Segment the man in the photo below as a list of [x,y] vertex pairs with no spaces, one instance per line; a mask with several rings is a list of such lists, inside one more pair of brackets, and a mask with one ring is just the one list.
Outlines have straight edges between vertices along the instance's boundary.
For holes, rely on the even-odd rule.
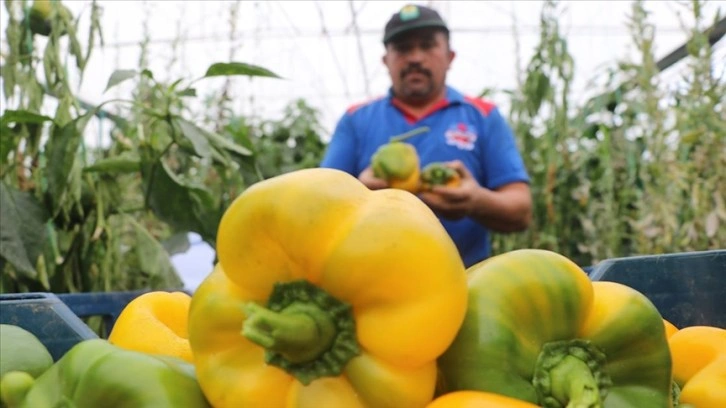
[[455,56],[449,45],[449,30],[437,11],[421,6],[407,5],[391,17],[385,28],[383,41],[385,48],[383,59],[391,77],[392,85],[386,96],[365,104],[349,108],[337,125],[321,166],[343,170],[355,176],[370,189],[388,188],[386,181],[374,177],[369,161],[379,146],[388,142],[390,137],[425,126],[429,131],[407,139],[417,149],[422,167],[431,162],[445,162],[460,173],[463,182],[457,187],[437,187],[418,195],[437,215],[457,246],[464,263],[468,267],[490,256],[489,231],[512,232],[525,230],[531,222],[531,197],[529,179],[510,127],[495,106],[485,101],[464,96],[446,84],[446,74]]

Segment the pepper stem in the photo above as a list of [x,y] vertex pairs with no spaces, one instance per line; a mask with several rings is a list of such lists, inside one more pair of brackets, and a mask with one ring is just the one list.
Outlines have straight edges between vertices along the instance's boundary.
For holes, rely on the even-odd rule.
[[534,375],[532,381],[538,396],[539,404],[546,408],[602,408],[604,399],[609,389],[612,385],[612,381],[605,370],[606,360],[605,354],[589,341],[582,339],[567,340],[550,342],[543,345],[535,367]]
[[305,280],[275,283],[266,305],[251,303],[245,306],[246,317],[241,334],[249,340],[265,349],[265,362],[283,369],[306,386],[316,379],[327,376],[339,376],[349,361],[361,352],[357,341],[354,315],[350,305],[337,299],[321,288]]
[[294,303],[279,312],[272,311],[260,305],[251,303],[246,306],[247,317],[242,331],[243,335],[251,341],[271,351],[275,351],[291,363],[303,363],[315,359],[330,347],[336,335],[336,329],[328,314],[322,311],[314,305]]
[[568,355],[563,358],[550,372],[552,384],[552,396],[561,401],[568,401],[566,408],[594,408],[601,407],[602,403],[600,398],[598,385],[590,369],[585,362],[574,356]]

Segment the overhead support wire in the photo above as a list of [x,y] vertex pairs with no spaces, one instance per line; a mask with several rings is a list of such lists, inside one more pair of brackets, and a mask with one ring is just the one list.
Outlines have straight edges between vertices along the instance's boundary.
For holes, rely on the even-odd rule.
[[[667,55],[656,62],[656,65],[661,72],[667,69],[688,56],[687,43],[684,43]],[[355,30],[358,43],[359,54],[361,59],[361,64],[364,74],[364,81],[366,96],[370,98],[370,91],[368,83],[368,76],[360,38],[360,31],[356,22],[357,14],[354,8],[352,0],[348,0],[353,20],[353,26]],[[708,35],[708,41],[711,46],[715,45],[719,41],[726,35],[726,17],[721,19],[712,26],[702,32]],[[101,119],[109,119],[119,125],[125,124],[126,120],[120,116],[100,108],[96,115]],[[79,99],[79,102],[82,107],[89,110],[95,108],[94,105],[83,100]],[[43,90],[50,96],[55,97],[47,88]],[[116,47],[120,46],[123,43],[117,43]],[[346,87],[346,97],[349,93]],[[135,41],[132,45],[139,45]],[[506,30],[511,32],[511,27]]]
[[356,37],[361,68],[363,72],[363,81],[366,97],[369,98],[371,97],[369,82],[369,76],[367,70],[367,66],[362,44],[360,32],[357,21],[357,12],[354,7],[353,0],[349,0],[348,2],[351,13],[352,22],[352,26]]
[[337,71],[342,83],[345,95],[348,98],[350,98],[350,89],[349,91],[347,76],[340,62],[337,54],[333,45],[332,39],[330,36],[325,22],[323,10],[319,2],[320,1],[315,0],[315,5],[317,9],[319,15],[322,32],[325,38],[330,50],[331,55]]
[[[657,68],[661,71],[663,71],[670,67],[682,59],[688,56],[687,43],[685,43],[657,62]],[[704,32],[704,35],[710,31],[708,35],[708,41],[710,46],[712,46],[722,39],[726,32],[726,16]]]
[[[690,55],[687,50],[688,42],[687,40],[686,42],[661,59],[656,62],[656,66],[661,74],[666,70]],[[723,38],[726,32],[726,18],[723,18],[710,27],[702,31],[702,34],[707,35],[709,44],[712,47]],[[619,93],[624,93],[630,91],[627,87],[627,83],[623,82],[612,91],[610,92]],[[607,92],[596,97],[602,97],[608,94]]]
[[[587,37],[595,35],[611,35],[622,28],[618,26],[582,26],[570,26],[569,37]],[[460,27],[449,29],[454,34],[511,34],[511,25],[504,26],[474,27]],[[227,33],[214,33],[186,37],[187,42],[212,42],[229,41]],[[290,38],[290,32],[269,30],[256,32],[268,39]],[[300,39],[320,38],[323,34],[318,30],[313,31],[296,29],[295,38]],[[106,44],[105,48],[120,48],[132,46],[138,46],[138,39]],[[366,36],[373,36],[377,37],[381,35],[381,29],[370,29],[358,27],[357,31],[361,37]],[[540,27],[536,25],[523,25],[518,28],[520,32],[526,34],[539,34]],[[350,35],[347,29],[328,30],[327,35],[331,37],[344,37]],[[680,34],[683,30],[679,27],[659,27],[659,32],[663,33]],[[174,38],[160,38],[150,42],[150,44],[169,44],[173,42]],[[237,39],[255,34],[250,30],[238,31]],[[623,32],[624,36],[629,34]]]

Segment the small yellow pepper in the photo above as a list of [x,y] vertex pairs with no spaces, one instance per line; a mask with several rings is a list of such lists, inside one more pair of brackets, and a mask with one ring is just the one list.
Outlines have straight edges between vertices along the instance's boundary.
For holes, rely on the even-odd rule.
[[440,186],[455,187],[461,185],[461,176],[458,171],[448,166],[442,162],[434,162],[425,166],[421,172],[421,190],[429,190],[434,186]]
[[192,297],[183,292],[154,291],[143,294],[132,300],[122,311],[114,325],[108,339],[110,343],[124,349],[148,353],[178,357],[188,362],[194,362],[188,338],[188,314]]
[[684,404],[690,404],[697,408],[713,408],[726,407],[726,330],[721,328],[705,326],[692,326],[680,329],[669,338],[669,345],[671,350],[673,362],[673,378],[681,388],[679,403]]
[[663,319],[664,327],[665,327],[666,337],[669,338],[678,331],[678,328],[667,320]]
[[375,176],[388,182],[390,187],[405,190],[414,193],[418,193],[420,186],[420,165],[418,153],[413,145],[402,142],[391,142],[380,147],[372,157],[371,162],[371,167]]
[[440,396],[430,403],[426,408],[538,408],[539,406],[531,403],[502,395],[488,392],[467,390],[465,391],[457,391],[448,393]]

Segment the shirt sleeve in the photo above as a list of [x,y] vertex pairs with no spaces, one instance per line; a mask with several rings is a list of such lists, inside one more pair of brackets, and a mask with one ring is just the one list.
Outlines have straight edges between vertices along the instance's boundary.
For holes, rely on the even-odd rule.
[[529,183],[530,179],[519,150],[511,127],[501,115],[498,108],[494,108],[489,114],[484,121],[487,136],[487,142],[484,151],[483,165],[486,176],[485,188],[495,189],[504,185],[515,182],[524,182]]
[[344,114],[336,126],[335,130],[327,147],[323,158],[319,167],[339,169],[357,177],[358,175],[357,163],[358,159],[357,154],[358,150],[355,131],[353,127],[352,119],[350,114]]

